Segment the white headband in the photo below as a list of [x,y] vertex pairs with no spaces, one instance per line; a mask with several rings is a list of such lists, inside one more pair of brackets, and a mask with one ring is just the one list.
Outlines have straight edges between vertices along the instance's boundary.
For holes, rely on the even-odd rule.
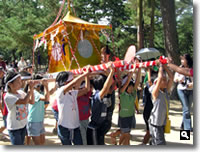
[[22,81],[23,80],[28,80],[33,78],[30,76],[21,76]]
[[81,89],[85,87],[85,82],[81,85],[80,85],[79,89]]
[[70,73],[68,77],[67,82],[71,81],[74,77],[73,74],[74,73]]
[[69,81],[73,80],[74,76],[73,77],[73,73],[69,72],[68,78],[65,82],[61,82],[60,84],[60,82],[56,82],[57,87],[58,86],[61,85],[61,86],[65,84],[66,83],[71,82]]
[[7,93],[8,89],[8,84],[12,82],[17,79],[17,78],[21,76],[22,75],[18,74],[17,75],[7,82],[5,86],[5,90]]

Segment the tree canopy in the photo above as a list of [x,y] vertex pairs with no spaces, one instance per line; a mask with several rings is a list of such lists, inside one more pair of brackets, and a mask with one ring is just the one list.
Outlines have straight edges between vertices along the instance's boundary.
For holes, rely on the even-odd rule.
[[[53,23],[58,13],[62,1],[58,0],[0,0],[0,41],[0,54],[4,55],[5,59],[10,61],[10,60],[19,59],[23,55],[27,59],[32,58],[33,38],[34,34],[38,34],[43,31]],[[102,23],[102,19],[113,26],[113,31],[115,51],[115,55],[123,59],[125,53],[128,47],[132,44],[137,44],[137,0],[86,0],[71,0],[72,11],[77,16],[84,20],[96,23]],[[181,54],[186,53],[193,54],[193,4],[191,0],[175,0],[175,7],[176,17],[179,48],[178,52]],[[160,0],[155,0],[154,27],[154,47],[165,54],[164,36],[160,4]],[[150,28],[151,18],[151,0],[143,0],[143,19],[144,41],[144,47],[149,47]],[[40,51],[40,55],[46,60],[42,60],[43,64],[47,63],[46,51]],[[102,45],[106,44],[105,36],[101,36]],[[67,2],[66,2],[64,10],[67,10]],[[66,14],[66,11],[63,11],[61,16]],[[112,41],[108,46],[113,47]]]

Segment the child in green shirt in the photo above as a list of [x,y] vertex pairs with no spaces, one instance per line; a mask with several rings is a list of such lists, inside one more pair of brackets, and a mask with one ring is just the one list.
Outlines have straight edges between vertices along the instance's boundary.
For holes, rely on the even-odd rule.
[[122,82],[122,86],[120,89],[120,110],[119,114],[120,120],[120,124],[119,122],[121,132],[120,141],[120,143],[118,144],[129,145],[130,143],[130,130],[131,132],[133,118],[135,114],[135,107],[134,103],[135,103],[137,87],[138,87],[140,81],[141,69],[139,69],[137,73],[135,84],[132,78],[133,72],[133,71],[128,74],[128,76],[124,78]]

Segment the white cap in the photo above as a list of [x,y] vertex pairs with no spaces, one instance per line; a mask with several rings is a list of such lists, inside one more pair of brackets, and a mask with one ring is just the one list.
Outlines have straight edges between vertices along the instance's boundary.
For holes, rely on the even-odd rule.
[[128,76],[124,77],[126,78],[123,78],[122,82],[122,86],[125,84],[128,79]]

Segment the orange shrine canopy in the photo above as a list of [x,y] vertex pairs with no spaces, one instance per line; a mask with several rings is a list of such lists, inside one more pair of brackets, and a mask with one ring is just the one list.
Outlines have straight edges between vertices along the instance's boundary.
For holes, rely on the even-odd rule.
[[[103,29],[112,29],[112,27],[107,25],[101,25],[88,22],[81,19],[77,17],[71,15],[71,12],[69,11],[66,16],[62,19],[62,22],[58,22],[57,24],[53,26],[48,28],[45,33],[45,35],[47,35],[52,32],[56,30],[55,29],[59,28],[60,27],[62,28],[66,25],[63,23],[69,24],[74,26],[78,29],[87,30],[95,30],[99,31]],[[39,34],[34,36],[34,39],[37,39],[42,37],[44,33],[43,32]]]
[[34,40],[36,40],[36,45],[34,51],[38,46],[39,48],[43,42],[47,46],[49,63],[49,73],[51,73],[63,71],[80,68],[85,66],[89,64],[94,65],[100,64],[101,58],[100,52],[101,46],[99,38],[99,32],[106,29],[111,30],[112,28],[111,26],[103,25],[96,24],[85,21],[79,18],[72,15],[70,11],[69,11],[66,16],[54,25],[49,27],[43,32],[39,34],[34,36]]

